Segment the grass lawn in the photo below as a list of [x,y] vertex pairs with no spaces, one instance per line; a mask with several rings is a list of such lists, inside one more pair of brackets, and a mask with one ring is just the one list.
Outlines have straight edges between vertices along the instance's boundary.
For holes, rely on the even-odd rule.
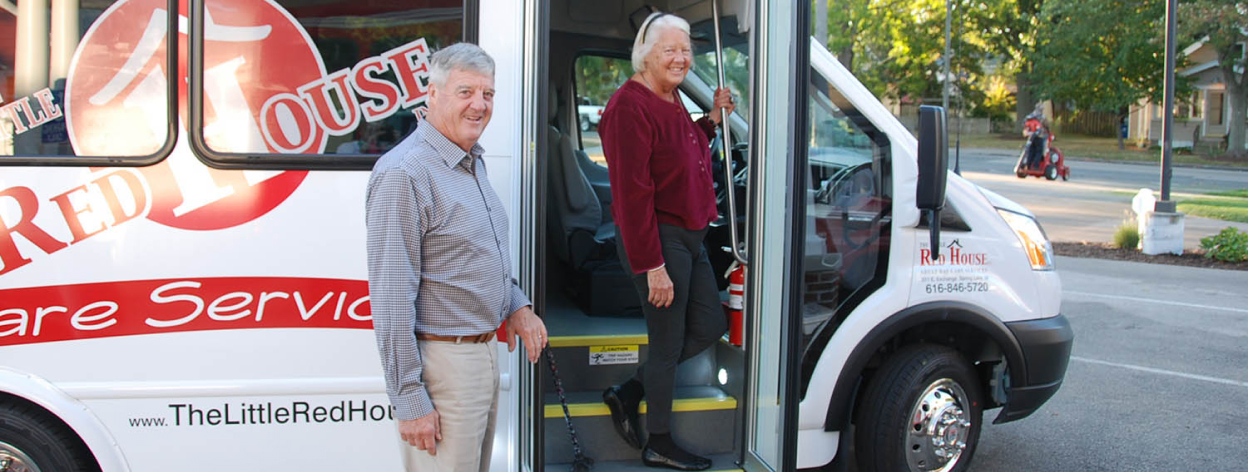
[[[1145,149],[1134,146],[1131,142],[1126,142],[1126,149],[1118,150],[1117,138],[1094,137],[1075,135],[1059,135],[1052,144],[1061,149],[1065,156],[1072,158],[1086,158],[1121,161],[1160,162],[1160,148]],[[961,136],[961,146],[968,148],[982,148],[1015,149],[1021,150],[1024,140],[1021,134],[978,134]],[[1231,166],[1248,168],[1248,159],[1230,159],[1182,150],[1174,152],[1175,162],[1181,164]],[[950,139],[951,143],[958,137],[951,135]]]
[[1177,209],[1182,213],[1221,220],[1248,223],[1248,189],[1242,189],[1228,192],[1220,192],[1189,198],[1177,199]]
[[[1219,192],[1203,194],[1176,193],[1171,195],[1176,201],[1178,211],[1190,215],[1221,220],[1248,223],[1248,189],[1241,189],[1225,192]],[[1134,196],[1136,192],[1120,190],[1110,190],[1110,194],[1130,197]]]

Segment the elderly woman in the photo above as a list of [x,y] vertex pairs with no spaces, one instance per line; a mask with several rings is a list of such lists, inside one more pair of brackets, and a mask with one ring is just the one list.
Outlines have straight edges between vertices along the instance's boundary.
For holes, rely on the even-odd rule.
[[718,108],[735,109],[728,89],[715,91],[715,113],[694,123],[676,93],[693,63],[688,23],[677,16],[655,12],[644,22],[633,44],[632,61],[636,73],[612,96],[603,114],[599,129],[607,159],[622,263],[632,274],[637,293],[648,302],[642,304],[649,337],[649,358],[632,380],[603,392],[617,430],[632,447],[641,447],[642,441],[638,423],[638,405],[643,396],[648,400],[647,439],[642,458],[647,466],[689,470],[705,470],[712,462],[681,449],[669,434],[676,366],[703,351],[723,335],[727,328],[714,274],[702,243],[710,223],[718,219],[709,146],[720,118]]

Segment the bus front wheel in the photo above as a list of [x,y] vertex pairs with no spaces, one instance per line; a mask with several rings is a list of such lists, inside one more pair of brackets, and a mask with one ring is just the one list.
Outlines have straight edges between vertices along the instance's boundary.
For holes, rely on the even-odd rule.
[[981,389],[975,370],[957,351],[944,346],[920,344],[906,347],[889,357],[869,381],[856,415],[855,446],[859,469],[863,472],[886,471],[925,471],[958,472],[968,468],[980,434],[982,415]]
[[31,404],[0,399],[0,470],[40,472],[96,472],[100,470],[87,446],[55,416]]

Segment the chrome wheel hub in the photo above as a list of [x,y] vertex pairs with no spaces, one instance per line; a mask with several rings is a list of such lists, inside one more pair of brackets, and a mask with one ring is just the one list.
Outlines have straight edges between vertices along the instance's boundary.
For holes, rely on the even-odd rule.
[[14,446],[0,440],[0,472],[40,472],[40,470],[26,454]]
[[972,426],[966,402],[966,395],[962,388],[953,380],[945,378],[936,381],[929,385],[919,397],[911,412],[911,423],[906,436],[907,462],[911,471],[949,471],[955,467],[967,445],[966,441]]

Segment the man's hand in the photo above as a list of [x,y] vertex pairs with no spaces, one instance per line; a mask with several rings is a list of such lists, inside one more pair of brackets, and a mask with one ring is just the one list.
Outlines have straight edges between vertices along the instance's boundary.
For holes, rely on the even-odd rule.
[[674,297],[674,286],[664,266],[656,269],[650,270],[647,274],[647,281],[649,289],[648,301],[655,306],[659,308],[667,308],[672,304]]
[[440,431],[440,418],[436,410],[423,417],[411,420],[399,420],[399,430],[402,440],[406,442],[420,450],[427,451],[431,455],[436,456],[437,441],[442,439]]
[[510,315],[506,324],[507,341],[509,352],[514,352],[516,345],[516,335],[520,337],[527,349],[528,358],[531,363],[536,363],[547,341],[547,331],[543,322],[533,311],[529,306],[525,306]]

